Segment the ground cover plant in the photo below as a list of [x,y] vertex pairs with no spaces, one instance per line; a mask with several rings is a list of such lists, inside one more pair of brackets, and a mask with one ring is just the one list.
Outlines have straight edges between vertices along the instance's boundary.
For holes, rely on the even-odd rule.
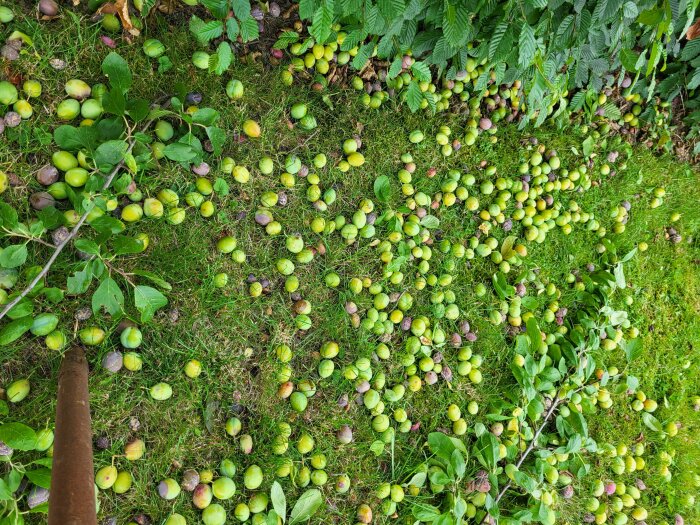
[[[45,523],[49,493],[57,372],[63,351],[75,343],[88,348],[98,514],[103,523],[256,523],[570,523],[697,523],[698,468],[700,297],[697,168],[666,151],[684,152],[676,98],[693,99],[690,90],[650,100],[646,78],[671,78],[653,68],[622,88],[630,74],[613,61],[593,84],[561,85],[549,118],[526,98],[550,106],[553,84],[534,96],[531,76],[500,77],[498,54],[453,67],[404,48],[373,52],[386,29],[364,30],[342,49],[357,23],[328,3],[291,5],[205,2],[194,10],[142,2],[125,19],[121,3],[73,8],[44,0],[37,7],[2,5],[3,68],[0,98],[4,114],[0,150],[0,303],[0,523]],[[667,57],[683,55],[674,46],[693,21],[694,3],[659,7],[676,21],[664,30],[663,17],[649,22],[659,40],[669,34]],[[595,16],[626,26],[649,6],[610,2]],[[519,5],[510,3],[471,21],[480,39]],[[523,13],[570,8],[585,18],[588,2],[523,2]],[[372,8],[412,18],[396,2]],[[560,52],[542,40],[536,54]],[[660,120],[644,124],[646,110],[657,112]],[[538,40],[549,31],[543,22],[532,35]],[[421,15],[434,24],[434,6]],[[522,39],[525,25],[506,39]],[[443,21],[444,38],[456,37]],[[520,67],[529,65],[520,45]]]

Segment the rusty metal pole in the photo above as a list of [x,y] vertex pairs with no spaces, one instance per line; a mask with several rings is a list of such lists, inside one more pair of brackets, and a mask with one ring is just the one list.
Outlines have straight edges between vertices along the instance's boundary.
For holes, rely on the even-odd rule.
[[49,525],[97,525],[95,500],[91,421],[89,406],[88,377],[88,364],[82,347],[74,346],[65,353],[59,372],[54,448],[48,518]]

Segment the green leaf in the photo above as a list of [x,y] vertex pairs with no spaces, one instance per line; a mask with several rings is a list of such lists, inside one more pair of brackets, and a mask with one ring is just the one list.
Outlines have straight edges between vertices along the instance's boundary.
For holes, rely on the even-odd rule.
[[259,37],[259,31],[258,24],[256,20],[250,16],[240,21],[240,31],[241,37],[244,42],[249,42],[255,40]]
[[435,521],[440,515],[440,510],[436,507],[428,504],[422,503],[416,503],[413,507],[412,513],[414,517],[422,522],[431,523]]
[[92,280],[92,273],[87,264],[83,270],[79,270],[67,278],[67,292],[71,295],[78,295],[86,292],[89,287]]
[[161,277],[153,272],[146,270],[141,270],[137,269],[132,271],[133,274],[143,277],[147,279],[164,289],[168,291],[172,290],[172,285]]
[[469,15],[466,6],[460,3],[453,4],[452,2],[446,0],[443,15],[442,26],[445,38],[448,44],[453,47],[459,47],[465,44],[469,36]]
[[196,111],[192,116],[192,122],[196,124],[200,124],[205,126],[209,126],[213,124],[219,117],[219,112],[211,108],[201,108]]
[[7,485],[3,479],[0,479],[0,501],[11,501],[15,499],[12,492]]
[[643,350],[641,339],[637,338],[627,341],[625,341],[622,345],[624,351],[628,362],[631,362],[635,360],[642,354]]
[[180,162],[188,162],[197,157],[198,153],[196,149],[193,146],[179,142],[169,144],[164,148],[163,153],[168,159]]
[[102,103],[104,111],[120,117],[124,115],[126,110],[126,99],[124,93],[117,88],[114,88],[110,90],[103,96]]
[[316,0],[299,0],[299,15],[302,20],[308,20],[312,18],[316,9]]
[[233,55],[231,45],[225,41],[220,43],[215,54],[212,54],[209,65],[209,71],[213,72],[218,75],[220,75],[227,71],[233,60]]
[[34,302],[27,298],[23,298],[14,306],[8,311],[7,316],[11,319],[15,320],[32,314],[34,309]]
[[505,35],[510,25],[507,21],[504,20],[498,24],[491,35],[489,40],[488,55],[489,59],[493,59],[499,46]]
[[77,239],[74,243],[75,248],[84,253],[92,255],[100,255],[100,249],[98,245],[93,241],[89,239],[84,239],[80,238],[82,239]]
[[105,58],[102,63],[102,72],[108,77],[112,87],[124,93],[129,90],[132,84],[132,76],[127,63],[120,55],[115,52],[110,52]]
[[395,78],[401,73],[403,65],[402,57],[399,56],[392,62],[387,74],[387,78],[391,79]]
[[592,136],[589,136],[583,141],[582,146],[582,151],[584,156],[586,157],[590,157],[590,156],[593,152],[595,142]]
[[42,288],[42,294],[51,302],[55,304],[61,302],[64,297],[64,290],[54,287]]
[[396,19],[403,13],[405,9],[405,5],[403,0],[377,0],[377,6],[380,12],[384,19],[388,21],[392,21]]
[[357,70],[361,70],[365,66],[371,55],[373,51],[375,46],[373,42],[370,42],[365,44],[359,49],[357,54],[354,58],[352,62],[352,67]]
[[213,20],[205,22],[195,15],[190,18],[189,27],[190,31],[201,44],[206,44],[222,35],[224,30],[224,25],[222,21],[218,20]]
[[222,128],[213,126],[208,126],[205,130],[210,141],[211,141],[214,155],[220,155],[223,150],[223,146],[226,141],[226,133]]
[[431,73],[428,65],[425,62],[417,61],[411,66],[411,70],[415,77],[421,82],[429,82],[431,78]]
[[4,400],[0,400],[0,416],[4,417],[8,415],[9,413],[9,408],[8,403]]
[[159,64],[158,69],[158,73],[161,74],[166,72],[173,68],[173,64],[170,58],[166,55],[161,55],[163,56],[158,57],[158,62]]
[[25,472],[25,475],[33,484],[43,488],[49,489],[51,484],[51,471],[47,468],[41,468],[33,470],[29,470]]
[[499,443],[495,436],[489,432],[485,432],[478,438],[474,447],[474,454],[485,467],[491,470],[495,468],[499,459]]
[[93,313],[97,314],[102,308],[111,315],[115,315],[119,313],[123,310],[124,300],[123,294],[117,283],[110,277],[106,277],[102,281],[92,296],[92,307]]
[[519,38],[519,52],[518,65],[521,67],[528,67],[532,62],[535,57],[537,46],[533,27],[526,23],[525,22],[521,30]]
[[661,424],[656,417],[651,414],[652,413],[644,412],[642,414],[642,420],[645,425],[650,429],[656,432],[662,432],[663,428]]
[[159,291],[149,286],[137,285],[134,290],[135,305],[141,314],[141,322],[145,323],[151,320],[156,311],[166,305],[168,302],[167,298]]
[[370,451],[374,453],[377,457],[383,454],[385,448],[385,444],[383,441],[379,440],[375,440],[370,446]]
[[322,504],[323,501],[321,493],[318,489],[309,489],[298,499],[291,511],[289,525],[293,525],[307,520],[316,513]]
[[0,266],[7,268],[15,268],[20,266],[25,263],[28,255],[26,244],[19,244],[17,245],[10,245],[4,248],[0,253]]
[[313,20],[312,25],[308,28],[309,32],[315,39],[318,43],[322,44],[326,42],[331,34],[333,21],[334,0],[323,0],[321,6],[316,11],[313,16]]
[[5,325],[0,331],[0,346],[6,346],[14,342],[30,329],[33,323],[33,318],[29,316],[26,316],[15,320]]
[[430,215],[425,215],[420,221],[420,225],[428,229],[437,229],[440,225],[440,220],[436,216]]
[[278,481],[274,481],[272,485],[270,494],[273,507],[278,516],[282,519],[283,522],[286,521],[286,498],[283,490],[281,486]]
[[225,179],[218,176],[213,185],[213,189],[216,194],[221,196],[225,196],[229,194],[230,189],[228,184]]
[[0,226],[9,229],[15,228],[18,224],[18,214],[16,210],[11,206],[4,202],[0,202]]
[[228,14],[229,8],[229,4],[228,0],[200,0],[199,3],[208,9],[214,17],[221,19],[225,18]]
[[82,149],[86,149],[91,151],[95,148],[97,139],[97,130],[92,126],[87,126],[75,127],[68,125],[60,125],[54,132],[54,140],[58,146],[62,149],[70,151],[76,151]]
[[299,38],[299,34],[294,31],[284,31],[278,38],[273,47],[275,49],[286,49],[290,44],[298,42]]
[[16,422],[0,425],[0,440],[13,449],[24,451],[30,451],[34,449],[36,445],[36,435],[35,431],[26,425]]
[[421,107],[421,103],[423,99],[423,94],[418,84],[414,79],[409,84],[406,93],[406,101],[409,107],[412,112],[416,112]]
[[391,189],[389,176],[382,175],[375,179],[374,186],[374,192],[378,200],[383,203],[387,203],[389,201],[391,194]]

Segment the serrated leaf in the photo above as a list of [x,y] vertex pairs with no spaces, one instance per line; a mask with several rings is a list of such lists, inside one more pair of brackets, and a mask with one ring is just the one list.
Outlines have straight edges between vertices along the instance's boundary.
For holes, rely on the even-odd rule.
[[239,18],[240,24],[240,35],[244,42],[250,42],[257,39],[259,36],[259,31],[258,22],[251,16],[246,17],[248,18],[242,19]]
[[492,34],[489,40],[488,55],[489,59],[493,60],[497,50],[501,43],[504,37],[509,26],[509,22],[503,21],[497,25]]
[[357,70],[361,70],[365,66],[371,55],[374,49],[374,42],[369,42],[361,47],[358,51],[352,62],[352,67]]
[[316,11],[313,16],[313,20],[312,24],[309,28],[309,33],[314,37],[317,42],[321,44],[325,43],[331,34],[332,30],[333,18],[334,0],[323,0],[320,7]]
[[418,84],[414,79],[409,84],[406,93],[406,102],[412,112],[416,112],[421,107],[421,103],[423,99],[423,94]]
[[460,3],[454,4],[447,0],[445,4],[442,23],[443,32],[447,43],[453,47],[458,47],[466,43],[469,36],[469,15],[466,7]]
[[426,63],[419,61],[415,61],[411,67],[411,71],[418,80],[422,82],[429,82],[431,78],[431,73],[429,67]]
[[537,45],[533,27],[526,23],[525,23],[521,30],[519,38],[519,53],[518,64],[522,67],[528,67],[532,62],[535,56],[537,49]]
[[215,18],[223,19],[227,16],[228,12],[228,0],[200,0],[199,3],[210,11]]
[[190,31],[201,44],[206,44],[219,37],[223,34],[224,28],[223,22],[219,20],[203,21],[195,15],[193,15],[190,20],[189,27]]

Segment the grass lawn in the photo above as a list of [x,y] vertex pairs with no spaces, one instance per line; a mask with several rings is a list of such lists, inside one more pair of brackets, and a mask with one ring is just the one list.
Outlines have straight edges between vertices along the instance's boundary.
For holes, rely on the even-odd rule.
[[[123,271],[152,270],[172,284],[167,306],[143,329],[143,371],[109,374],[99,366],[103,355],[120,347],[116,335],[89,349],[91,406],[95,436],[108,436],[109,447],[95,451],[96,468],[112,463],[133,473],[134,485],[124,496],[102,490],[100,517],[116,516],[121,525],[143,512],[160,524],[174,510],[196,524],[200,516],[185,492],[171,502],[158,497],[156,483],[169,476],[179,480],[184,469],[216,469],[223,458],[234,459],[240,493],[223,505],[229,510],[245,498],[241,473],[252,462],[264,467],[266,491],[283,456],[292,458],[298,469],[309,462],[293,446],[303,431],[315,437],[315,450],[328,456],[325,508],[312,519],[316,523],[353,523],[358,504],[371,503],[377,524],[398,521],[381,515],[374,491],[384,481],[405,482],[428,450],[423,447],[428,431],[452,429],[445,412],[452,402],[460,406],[469,426],[486,421],[487,409],[515,384],[510,371],[513,344],[503,325],[494,326],[487,317],[498,303],[490,278],[497,267],[488,259],[457,260],[452,287],[460,311],[479,338],[471,346],[483,359],[483,382],[475,384],[460,376],[408,394],[389,409],[404,408],[420,430],[399,434],[379,457],[369,449],[378,438],[367,410],[354,402],[354,383],[342,377],[341,368],[360,357],[372,357],[378,337],[352,326],[344,304],[354,299],[363,310],[371,305],[369,293],[353,299],[346,286],[353,276],[382,281],[382,262],[368,239],[348,246],[338,234],[313,234],[308,226],[314,217],[351,216],[364,198],[374,199],[373,183],[380,174],[390,176],[392,192],[390,207],[398,208],[404,203],[397,176],[403,152],[412,151],[420,175],[435,166],[437,177],[414,176],[416,188],[434,196],[450,168],[485,179],[480,162],[497,167],[497,176],[517,177],[518,165],[532,154],[531,137],[557,151],[565,168],[580,164],[584,133],[581,128],[524,130],[503,124],[492,144],[485,135],[446,158],[433,139],[442,125],[449,125],[455,136],[461,135],[465,120],[458,115],[418,116],[390,103],[377,110],[363,108],[356,93],[330,87],[325,94],[330,105],[305,85],[282,86],[278,68],[238,62],[224,78],[197,71],[188,59],[197,48],[185,28],[161,20],[146,26],[145,35],[161,39],[175,67],[162,75],[137,43],[117,45],[134,73],[133,93],[151,101],[174,93],[178,85],[204,94],[204,105],[217,109],[228,138],[224,153],[251,170],[251,182],[243,186],[218,170],[220,159],[209,158],[213,177],[222,176],[230,183],[230,195],[213,198],[218,212],[206,220],[192,209],[180,226],[148,219],[130,226],[130,231],[147,233],[151,243],[143,254],[121,257],[113,263]],[[560,196],[565,206],[574,198],[582,209],[595,215],[623,254],[645,241],[650,248],[625,264],[626,288],[615,293],[612,306],[627,310],[644,346],[640,357],[628,365],[620,349],[607,360],[638,379],[647,396],[658,401],[657,419],[682,423],[677,437],[660,439],[645,426],[624,392],[615,394],[613,407],[588,418],[597,442],[633,445],[643,433],[649,451],[645,472],[620,476],[629,484],[641,476],[650,490],[643,496],[651,524],[671,523],[676,512],[684,514],[686,524],[700,523],[699,509],[686,506],[688,496],[697,494],[693,476],[700,474],[699,417],[692,404],[700,392],[700,179],[696,168],[611,137],[595,139],[599,159],[616,150],[628,166],[613,176],[598,176],[598,160],[592,169],[595,186],[581,194]],[[6,67],[41,82],[45,94],[34,104],[35,116],[0,138],[0,170],[17,173],[24,184],[5,192],[2,198],[30,214],[26,196],[39,187],[33,175],[57,147],[46,139],[58,121],[53,113],[67,80],[78,77],[92,84],[104,80],[99,65],[110,50],[99,41],[100,26],[67,14],[58,20],[37,23],[32,14],[16,24],[34,38],[34,50]],[[59,353],[47,349],[38,338],[27,336],[0,350],[0,385],[28,376],[32,385],[31,394],[4,417],[38,428],[53,425]],[[523,268],[535,272],[539,281],[555,283],[561,291],[560,305],[572,308],[577,293],[565,280],[570,272],[605,264],[597,235],[576,224],[569,236],[555,228],[542,243],[530,242]],[[289,203],[273,210],[286,235],[299,231],[309,245],[325,244],[326,252],[307,265],[297,265],[301,295],[311,303],[311,330],[296,330],[291,301],[274,262],[286,253],[282,237],[269,236],[253,219],[262,193],[285,190]],[[324,214],[316,211],[306,197],[308,183],[300,177],[293,188],[283,188],[278,179],[286,156],[292,152],[308,164],[318,152],[328,155],[328,165],[318,171],[321,189],[336,188],[338,199]],[[273,349],[282,342],[293,348],[293,381],[311,380],[318,389],[302,415],[277,398],[279,363]],[[173,163],[165,162],[136,181],[146,197],[169,187],[184,195],[194,184],[194,176]],[[611,478],[609,458],[594,456],[592,474],[577,483],[574,498],[558,503],[562,523],[579,524],[593,480]],[[68,298],[51,310],[60,315],[62,330],[73,335],[88,322],[114,332],[120,320],[101,314],[82,324],[72,318],[77,308],[90,306],[90,294]],[[475,215],[458,205],[437,211],[443,238],[465,241],[477,230]],[[343,174],[332,166],[342,157],[341,141],[360,134],[366,163]],[[341,346],[334,376],[320,380],[317,371],[321,344],[333,340]],[[289,127],[291,105],[305,101],[320,125],[311,132]],[[253,437],[253,453],[247,456],[223,428],[231,416],[242,418],[244,432]],[[66,252],[50,272],[48,285],[63,288],[78,259]],[[248,258],[240,265],[216,250],[217,239],[232,234]],[[293,430],[288,454],[277,457],[271,449],[280,422],[290,422]],[[613,235],[611,213],[624,199],[632,204],[625,232]],[[146,441],[145,458],[129,464],[122,456],[124,444],[134,436]],[[235,141],[244,119],[259,121],[263,133],[259,140]],[[378,363],[390,384],[404,380],[403,365],[393,358]],[[269,278],[271,293],[251,299],[246,278]],[[149,398],[148,389],[162,380],[173,386],[173,398],[160,402]],[[231,77],[242,81],[246,93],[240,101],[229,101],[223,88]],[[669,483],[659,475],[661,450],[675,456]],[[189,359],[200,359],[204,370],[198,379],[188,379],[181,370]],[[341,446],[333,435],[345,423],[353,428],[354,442]],[[345,472],[353,485],[348,494],[336,494],[331,484]],[[275,172],[263,176],[256,167],[264,154],[275,159]],[[30,250],[31,263],[41,265],[51,252],[38,244]],[[429,312],[430,292],[415,292],[417,311]],[[664,205],[651,210],[652,189],[664,186]],[[422,129],[427,139],[417,146],[407,141],[410,130]],[[341,286],[332,290],[323,280],[331,270],[340,274]],[[290,501],[303,492],[287,479],[281,482]],[[228,286],[215,288],[212,278],[221,271],[228,274]],[[411,523],[409,504],[399,509],[400,523]],[[683,238],[674,244],[664,234],[671,225]],[[48,64],[56,56],[68,65],[59,72]],[[479,414],[465,414],[470,400],[479,403]],[[438,256],[432,271],[440,275],[446,257]],[[416,272],[406,275],[405,290],[412,290]],[[350,395],[347,410],[337,404],[342,395]],[[475,295],[478,283],[487,285],[486,296]],[[399,355],[401,335],[390,343]],[[502,240],[507,235],[496,227],[494,236]],[[681,219],[671,224],[671,213],[678,212]]]

